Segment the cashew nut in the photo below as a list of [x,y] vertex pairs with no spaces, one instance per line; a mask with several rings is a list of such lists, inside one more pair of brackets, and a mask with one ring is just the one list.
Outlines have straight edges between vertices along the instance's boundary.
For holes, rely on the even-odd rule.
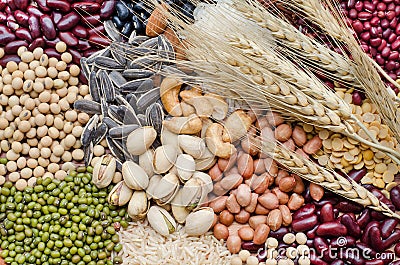
[[228,142],[228,141],[232,143],[244,136],[245,136],[252,123],[252,121],[250,117],[242,110],[238,110],[234,112],[227,118],[227,119],[224,125],[225,125],[225,129],[222,137],[223,141]]
[[223,120],[226,116],[228,112],[228,105],[225,100],[221,97],[215,94],[209,93],[210,94],[206,94],[205,96],[213,107],[213,110],[212,117],[217,120]]
[[192,114],[196,114],[196,109],[195,111],[194,107],[189,104],[186,103],[186,102],[182,102],[180,103],[181,105],[183,116],[187,117],[188,116]]
[[182,116],[182,108],[180,104],[179,97],[178,98],[180,90],[180,89],[182,85],[182,81],[176,78],[170,77],[165,77],[160,86],[160,96],[164,107],[169,114],[173,116]]
[[181,91],[180,95],[183,101],[193,106],[196,111],[197,115],[201,117],[211,117],[211,116],[217,120],[221,120],[225,118],[227,114],[228,110],[228,105],[222,98],[215,94],[207,94],[202,97],[201,93],[197,90],[192,89],[192,90]]
[[202,127],[202,121],[197,115],[193,114],[188,117],[173,117],[172,119],[163,121],[163,125],[167,128],[166,129],[173,133],[178,134],[195,134],[201,131]]
[[236,153],[236,148],[232,144],[228,142],[224,142],[223,139],[224,127],[218,123],[214,123],[208,127],[206,133],[206,143],[209,150],[215,155],[222,158],[229,158],[235,151]]

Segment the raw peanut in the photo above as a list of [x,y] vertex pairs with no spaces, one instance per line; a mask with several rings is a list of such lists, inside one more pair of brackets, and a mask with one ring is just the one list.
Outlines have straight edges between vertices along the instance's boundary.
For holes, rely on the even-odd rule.
[[265,127],[269,127],[269,124],[267,119],[265,118],[267,117],[260,117],[262,118],[258,118],[255,124],[256,127],[261,130],[261,129]]
[[236,214],[240,212],[240,205],[238,203],[234,194],[230,194],[226,202],[226,207],[229,211],[230,212]]
[[283,220],[281,211],[278,209],[273,209],[268,215],[267,223],[271,230],[275,231],[279,229],[281,227]]
[[271,142],[275,141],[275,135],[273,130],[269,127],[265,127],[261,130],[260,137],[261,141],[266,141]]
[[279,186],[279,183],[281,179],[285,177],[289,177],[290,176],[288,172],[285,170],[279,170],[277,175],[274,181],[276,186]]
[[256,244],[264,244],[266,240],[268,237],[270,231],[270,227],[268,225],[264,224],[259,224],[256,228],[254,234],[253,242]]
[[254,171],[254,163],[252,157],[248,154],[243,153],[243,154],[239,156],[238,161],[237,167],[238,167],[239,174],[243,176],[243,178],[247,179],[251,177],[253,175]]
[[258,198],[258,202],[264,207],[270,210],[278,208],[279,204],[279,201],[276,195],[272,193],[266,193],[268,194],[264,194]]
[[275,161],[270,158],[265,158],[264,161],[265,167],[268,173],[272,176],[276,176],[278,173],[279,169]]
[[312,183],[310,183],[309,188],[310,192],[310,196],[316,201],[320,201],[323,198],[324,194],[324,189],[319,185]]
[[218,240],[222,239],[226,240],[227,239],[229,235],[229,231],[227,227],[224,225],[220,223],[219,223],[215,225],[213,231],[214,235]]
[[309,159],[309,155],[304,152],[303,149],[298,148],[295,152],[296,152],[296,154],[300,155],[305,158],[308,159]]
[[223,196],[219,197],[210,202],[209,207],[210,207],[215,211],[213,212],[218,213],[222,211],[226,208],[226,203],[228,196]]
[[250,135],[246,136],[241,142],[241,146],[243,150],[244,151],[248,154],[252,156],[253,156],[257,155],[259,151],[258,152],[257,146],[261,145],[260,144],[259,139],[254,137]]
[[239,252],[241,248],[241,242],[242,244],[240,237],[236,235],[230,235],[227,240],[227,247],[230,252],[230,253],[235,254]]
[[233,173],[226,175],[222,178],[220,182],[219,182],[221,186],[224,190],[231,190],[237,188],[243,181],[243,179],[241,175]]
[[302,196],[295,193],[293,193],[290,198],[287,206],[288,206],[289,209],[293,211],[298,210],[304,203],[304,198]]
[[292,129],[290,125],[286,124],[282,124],[277,127],[276,126],[275,133],[275,139],[281,142],[285,142],[285,141],[289,140],[292,134]]
[[251,227],[247,226],[243,227],[238,230],[238,234],[241,239],[245,241],[249,241],[253,240],[254,235],[254,231]]
[[219,168],[217,163],[210,169],[209,169],[208,173],[213,181],[220,181],[222,179],[223,175],[220,169]]
[[298,194],[302,194],[305,190],[305,186],[303,180],[297,175],[293,174],[291,175],[295,178],[296,184],[295,189],[294,187],[293,192],[297,193]]
[[263,194],[266,190],[268,188],[267,177],[267,173],[265,173],[259,176],[255,175],[254,174],[250,180],[250,186],[252,190],[258,194]]
[[306,133],[303,128],[299,126],[295,126],[294,130],[293,128],[292,138],[297,146],[302,147],[307,141],[307,137]]
[[303,151],[308,154],[315,154],[322,146],[322,140],[318,137],[320,136],[316,135],[303,146]]
[[285,226],[289,226],[292,222],[292,215],[289,209],[286,205],[280,205],[279,208],[280,212],[281,210],[282,218],[282,224]]
[[220,223],[225,224],[223,225],[229,226],[233,223],[234,219],[234,215],[227,210],[224,210],[220,213],[219,218]]
[[285,177],[280,179],[279,184],[279,189],[284,192],[289,192],[293,190],[296,184],[296,181],[294,177],[290,176],[289,177]]
[[258,199],[258,194],[254,193],[251,193],[251,200],[248,206],[245,207],[245,210],[250,213],[253,213],[254,212],[257,205]]
[[[214,214],[214,218],[211,228],[213,228],[218,222],[219,224],[219,218],[217,214]],[[203,207],[208,207],[206,206],[205,206]]]
[[225,159],[219,158],[217,164],[218,162],[218,166],[221,171],[224,172],[231,169],[236,163],[237,159],[237,152],[235,152],[229,159]]
[[265,165],[263,160],[261,159],[257,159],[255,160],[254,161],[254,174],[259,174],[257,175],[264,173],[266,169],[265,170]]
[[228,171],[226,171],[225,175],[234,174],[239,174],[239,172],[236,166],[234,167],[233,167]]
[[214,184],[213,187],[213,193],[218,196],[220,196],[224,195],[227,191],[228,190],[223,189],[220,182],[218,182]]
[[296,147],[296,146],[294,142],[292,139],[288,139],[290,140],[285,141],[282,145],[288,149],[288,150],[295,151]]
[[267,222],[267,216],[265,215],[258,215],[250,217],[249,222],[250,228],[251,226],[254,230],[259,224],[266,224]]
[[241,209],[239,213],[235,215],[235,220],[239,223],[243,224],[247,223],[250,217],[250,213],[249,213],[243,209]]
[[286,204],[289,200],[289,195],[287,193],[283,192],[277,187],[276,187],[272,189],[271,192],[276,195],[279,201],[279,204],[282,205]]
[[273,112],[269,112],[266,114],[266,118],[268,122],[270,125],[275,127],[278,126],[284,122],[283,118],[277,113]]
[[264,215],[268,214],[270,211],[271,210],[267,209],[264,207],[259,203],[258,203],[255,210],[255,214]]
[[238,188],[237,189],[236,199],[240,206],[245,207],[249,205],[251,201],[251,191],[249,186],[245,184],[240,184]]

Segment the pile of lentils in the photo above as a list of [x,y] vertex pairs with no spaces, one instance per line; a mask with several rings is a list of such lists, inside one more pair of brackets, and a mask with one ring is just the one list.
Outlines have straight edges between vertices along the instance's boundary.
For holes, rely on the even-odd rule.
[[111,254],[114,250],[117,254],[122,249],[117,232],[121,227],[127,228],[129,219],[125,208],[117,208],[107,203],[107,195],[111,188],[99,189],[91,182],[93,167],[80,167],[70,171],[63,181],[49,178],[38,178],[35,187],[26,187],[23,191],[19,191],[8,181],[0,188],[0,246],[2,250],[0,255],[7,264],[40,264],[44,265],[59,264],[97,265],[122,263],[122,259],[117,255],[111,259]]
[[[38,177],[49,177],[63,180],[67,173],[59,168],[65,162],[84,160],[84,153],[81,148],[80,138],[83,128],[90,117],[85,113],[79,113],[72,108],[74,102],[79,99],[90,97],[88,85],[79,85],[78,77],[80,73],[79,65],[72,64],[72,55],[67,51],[67,46],[63,41],[56,44],[57,51],[60,55],[61,60],[48,56],[41,47],[29,52],[25,46],[18,49],[19,63],[12,61],[8,62],[4,68],[0,67],[1,74],[0,83],[0,147],[1,151],[0,166],[0,185],[4,184],[6,180],[16,184],[16,189],[22,191],[28,185],[32,187]],[[104,154],[104,146],[94,148],[97,155]],[[0,47],[0,59],[4,54],[4,50]]]

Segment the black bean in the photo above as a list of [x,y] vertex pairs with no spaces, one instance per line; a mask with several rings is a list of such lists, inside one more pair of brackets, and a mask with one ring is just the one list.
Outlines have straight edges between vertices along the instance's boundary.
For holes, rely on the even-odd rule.
[[127,21],[129,22],[125,23],[124,27],[122,28],[121,33],[125,36],[129,37],[129,36],[132,32],[134,28],[134,23],[130,21]]
[[121,20],[126,21],[128,18],[130,14],[130,12],[126,5],[122,2],[118,2],[116,5],[116,11],[118,16]]
[[112,19],[113,22],[118,29],[122,29],[123,25],[124,27],[124,22],[122,21],[121,20],[118,16],[114,16]]

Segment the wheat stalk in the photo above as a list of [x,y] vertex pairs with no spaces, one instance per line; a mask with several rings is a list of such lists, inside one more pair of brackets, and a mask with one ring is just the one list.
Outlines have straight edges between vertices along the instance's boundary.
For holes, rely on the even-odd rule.
[[[357,41],[350,32],[339,13],[332,4],[333,3],[317,0],[309,0],[305,1],[299,0],[286,0],[281,2],[304,14],[314,23],[328,34],[346,44],[346,47],[352,56],[355,65],[353,73],[362,85],[367,95],[377,107],[382,118],[394,134],[398,142],[400,142],[400,112],[398,104],[399,99],[390,88],[384,84],[375,68],[377,64],[363,52]],[[385,73],[384,75],[387,79],[397,86],[399,85]],[[383,69],[378,68],[381,73],[384,73]]]

